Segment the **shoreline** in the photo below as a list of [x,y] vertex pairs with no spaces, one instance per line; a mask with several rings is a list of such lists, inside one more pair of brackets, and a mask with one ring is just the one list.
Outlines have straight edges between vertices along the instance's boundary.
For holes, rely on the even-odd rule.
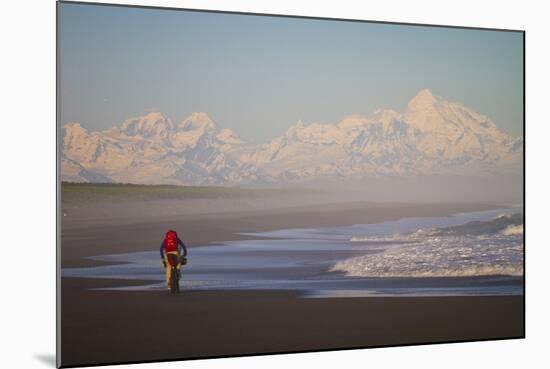
[[[194,258],[197,263],[191,266],[187,288],[196,289],[197,273],[212,281],[206,284],[205,290],[214,290],[219,288],[233,290],[248,289],[248,281],[240,282],[238,278],[232,283],[216,283],[214,279],[225,280],[232,280],[232,275],[223,273],[234,273],[233,269],[225,271],[227,265],[241,265],[238,270],[242,273],[258,273],[244,257],[253,258],[262,272],[259,280],[252,284],[253,288],[271,290],[269,283],[270,278],[283,289],[291,291],[298,289],[307,294],[329,297],[355,297],[389,296],[393,294],[383,292],[385,288],[395,289],[397,294],[402,294],[402,289],[409,285],[413,296],[523,295],[523,288],[517,286],[517,281],[505,274],[467,275],[462,278],[453,278],[458,276],[399,276],[379,278],[357,275],[355,279],[350,276],[345,278],[348,282],[341,282],[345,272],[331,270],[339,263],[369,254],[384,252],[375,247],[367,250],[349,249],[341,243],[348,238],[331,241],[331,249],[317,248],[300,250],[300,246],[294,245],[286,251],[286,240],[292,242],[309,236],[310,229],[302,230],[295,228],[291,229],[244,234],[234,233],[235,238],[246,241],[233,243],[233,245],[244,245],[245,254],[234,261],[227,264],[224,248],[224,242],[213,242],[206,245],[189,245],[191,250],[195,249]],[[157,251],[151,249],[140,251],[132,250],[128,252],[117,250],[117,255],[84,256],[74,270],[72,265],[64,267],[63,278],[87,277],[92,279],[119,278],[120,291],[130,286],[127,282],[143,277],[148,281],[141,284],[144,290],[154,289],[161,281],[153,276],[150,260],[155,260]],[[278,258],[282,257],[291,258],[298,265],[310,265],[306,268],[284,268],[268,261],[272,257]],[[427,219],[422,226],[422,217],[412,217],[420,219],[412,220],[413,227],[429,227],[433,220]],[[502,279],[511,291],[501,290],[487,282]],[[468,215],[472,209],[467,211],[447,208],[447,213]],[[438,294],[437,289],[450,288],[458,289],[456,294],[445,292]],[[407,224],[407,217],[393,213],[398,223],[402,220]],[[500,213],[496,211],[481,212],[485,217]],[[332,285],[336,290],[329,293],[323,286]],[[301,278],[311,281],[304,284],[294,284]],[[352,233],[344,233],[347,237],[361,231],[354,227]],[[209,265],[213,270],[201,271],[202,265]],[[282,241],[283,250],[273,249],[273,245],[280,245]],[[374,244],[384,245],[388,241],[374,241]],[[338,289],[348,292],[339,296]],[[293,234],[303,235],[293,240]],[[377,216],[370,216],[371,220],[376,221]],[[387,226],[395,227],[392,220]],[[217,247],[209,252],[208,246]],[[95,271],[92,267],[104,267]],[[249,239],[259,241],[250,243]],[[481,209],[487,210],[484,204]],[[476,287],[481,290],[475,292]],[[378,282],[383,281],[386,285]]]

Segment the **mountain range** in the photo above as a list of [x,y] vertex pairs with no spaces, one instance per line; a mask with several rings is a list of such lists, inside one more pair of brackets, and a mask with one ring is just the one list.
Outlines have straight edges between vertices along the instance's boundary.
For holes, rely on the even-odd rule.
[[378,110],[367,116],[351,115],[334,124],[304,123],[299,121],[280,136],[261,144],[247,143],[230,129],[220,127],[203,112],[194,113],[180,123],[174,123],[160,112],[153,112],[141,117],[126,120],[122,124],[103,131],[89,131],[77,122],[64,125],[62,131],[61,177],[63,181],[80,182],[115,182],[149,184],[208,185],[266,184],[292,183],[322,179],[349,178],[358,179],[381,176],[466,175],[480,176],[521,172],[523,161],[523,138],[504,133],[488,118],[456,102],[449,102],[427,90],[421,90],[408,104],[403,113],[387,110]]

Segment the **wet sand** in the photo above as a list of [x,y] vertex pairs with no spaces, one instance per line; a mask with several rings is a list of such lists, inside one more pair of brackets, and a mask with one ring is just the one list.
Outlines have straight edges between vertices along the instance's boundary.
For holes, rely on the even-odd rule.
[[504,338],[519,338],[524,336],[523,307],[523,296],[417,297],[396,298],[391,297],[304,299],[285,291],[191,291],[172,296],[164,291],[149,291],[129,292],[88,290],[93,287],[107,287],[119,285],[120,281],[68,278],[63,281],[62,362],[64,366],[150,360],[166,360],[334,349]]

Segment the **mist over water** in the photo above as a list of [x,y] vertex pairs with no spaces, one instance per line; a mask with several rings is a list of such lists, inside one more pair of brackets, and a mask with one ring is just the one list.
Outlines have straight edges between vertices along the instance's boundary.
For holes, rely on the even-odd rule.
[[523,196],[523,179],[521,175],[513,174],[505,175],[464,176],[450,175],[444,175],[400,177],[384,176],[360,179],[342,179],[306,181],[295,188],[309,188],[323,194],[317,198],[326,202],[353,201],[400,202],[423,203],[472,203],[517,204],[521,203]]

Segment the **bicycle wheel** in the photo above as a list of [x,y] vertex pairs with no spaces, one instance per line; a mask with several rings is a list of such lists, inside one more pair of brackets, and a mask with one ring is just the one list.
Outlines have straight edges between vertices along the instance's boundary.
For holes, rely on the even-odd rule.
[[176,268],[175,267],[176,283],[176,293],[179,293],[180,291],[180,287],[179,283],[180,277],[180,271]]
[[176,267],[172,267],[171,269],[170,276],[170,291],[173,295],[174,294],[179,292],[179,285]]

